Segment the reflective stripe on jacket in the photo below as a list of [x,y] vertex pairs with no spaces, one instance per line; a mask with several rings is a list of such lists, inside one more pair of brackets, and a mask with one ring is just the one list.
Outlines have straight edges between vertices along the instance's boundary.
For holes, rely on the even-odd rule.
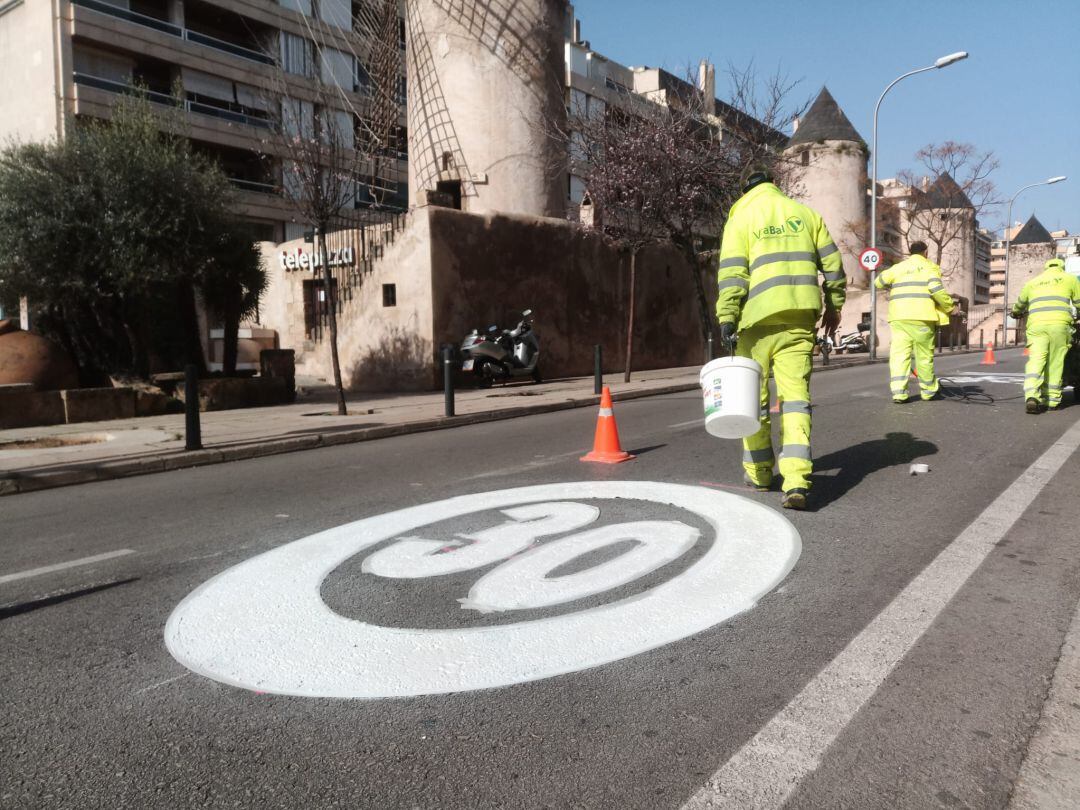
[[846,282],[840,253],[821,218],[815,211],[788,198],[773,183],[762,183],[741,197],[732,208],[724,229],[718,267],[718,297],[716,310],[719,323],[737,323],[740,329],[745,329],[782,312],[800,309],[815,320],[822,308],[817,276],[819,270],[824,274],[823,287],[829,309],[841,310],[845,300]]
[[1016,303],[1012,309],[1013,317],[1021,317],[1026,313],[1028,326],[1060,323],[1071,324],[1074,318],[1074,308],[1080,307],[1080,281],[1075,277],[1064,272],[1064,262],[1060,259],[1052,259],[1046,263],[1044,272],[1028,281],[1023,287]]
[[902,320],[940,323],[939,315],[951,311],[955,303],[944,287],[940,267],[920,254],[913,255],[881,272],[875,281],[875,288],[889,290],[888,321]]

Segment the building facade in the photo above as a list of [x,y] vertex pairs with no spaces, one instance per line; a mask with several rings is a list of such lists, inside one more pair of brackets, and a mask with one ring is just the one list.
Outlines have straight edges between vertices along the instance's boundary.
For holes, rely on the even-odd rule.
[[[282,105],[294,105],[301,119],[334,118],[350,133],[362,127],[370,104],[368,61],[372,53],[371,38],[355,32],[353,0],[9,0],[0,5],[0,137],[32,142],[62,137],[83,118],[107,119],[118,97],[138,87],[154,103],[182,106],[186,128],[195,148],[218,162],[237,189],[237,211],[264,240],[280,241],[297,236],[305,229],[283,191],[283,168],[290,155],[269,135],[276,122],[286,119]],[[388,198],[393,208],[407,205],[403,147]],[[358,186],[354,207],[370,206],[371,192]],[[316,101],[329,98],[319,87],[333,87],[334,102],[316,111]]]

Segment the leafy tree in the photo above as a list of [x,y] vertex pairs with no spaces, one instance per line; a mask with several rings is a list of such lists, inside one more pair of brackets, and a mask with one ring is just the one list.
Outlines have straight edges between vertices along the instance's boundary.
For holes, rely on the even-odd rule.
[[[198,328],[196,295],[201,293],[209,309],[225,317],[227,325],[252,312],[266,283],[260,260],[243,223],[230,212],[234,190],[212,161],[193,152],[178,111],[153,105],[135,89],[114,107],[111,120],[80,123],[60,143],[9,145],[0,152],[0,285],[8,295],[29,297],[39,326],[66,346],[77,360],[85,383],[101,382],[111,373],[132,372],[145,377],[152,368],[173,368],[187,361],[205,368]],[[225,352],[235,358],[235,329]]]

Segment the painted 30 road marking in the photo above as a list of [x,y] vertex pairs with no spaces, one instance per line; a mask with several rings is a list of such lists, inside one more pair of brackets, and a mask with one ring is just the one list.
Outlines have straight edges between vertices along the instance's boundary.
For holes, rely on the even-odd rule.
[[[650,482],[576,482],[528,487],[462,496],[363,519],[279,547],[229,569],[193,591],[171,614],[164,633],[171,655],[194,672],[239,688],[310,697],[383,698],[449,693],[507,686],[600,666],[662,646],[710,628],[751,607],[782,580],[794,565],[802,548],[798,534],[783,516],[746,498],[698,487]],[[684,571],[649,590],[593,608],[530,621],[462,629],[418,629],[380,626],[338,615],[324,603],[319,592],[325,578],[353,556],[395,537],[399,541],[366,557],[361,569],[376,576],[419,578],[467,571],[511,558],[478,579],[461,601],[463,607],[487,612],[558,605],[625,585],[683,555],[698,541],[699,530],[679,521],[638,521],[589,529],[534,546],[535,539],[583,529],[600,516],[597,507],[576,501],[603,501],[625,499],[673,506],[701,517],[713,534],[707,551]],[[441,521],[487,510],[501,510],[508,521],[451,545],[408,534]],[[631,540],[631,549],[597,566],[563,576],[548,574],[585,553]]]

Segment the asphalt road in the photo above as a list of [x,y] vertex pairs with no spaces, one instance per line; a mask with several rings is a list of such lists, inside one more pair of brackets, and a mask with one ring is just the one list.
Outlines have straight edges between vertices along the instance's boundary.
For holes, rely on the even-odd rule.
[[[896,407],[888,401],[885,365],[816,375],[813,443],[817,468],[812,511],[780,514],[778,493],[754,494],[739,487],[741,447],[705,435],[693,392],[616,404],[620,434],[638,459],[615,467],[578,462],[590,445],[596,414],[585,409],[157,475],[14,496],[0,500],[0,806],[21,807],[676,808],[692,806],[843,808],[1006,807],[1080,593],[1077,545],[1080,409],[1026,417],[1018,377],[984,375],[975,355],[940,359],[950,398]],[[541,529],[510,558],[436,574],[466,534],[470,554],[514,539],[547,519],[560,540],[569,529],[608,538],[559,557]],[[441,511],[414,510],[289,547],[323,530],[460,496],[475,496]],[[531,498],[541,514],[506,516],[524,496],[484,492],[569,483]],[[437,639],[477,641],[458,661]],[[992,375],[1022,373],[1020,357],[1010,355]],[[178,631],[166,647],[166,622],[183,601]],[[324,697],[331,689],[395,697]],[[219,574],[277,548],[229,574],[183,600]],[[111,553],[107,558],[52,570],[37,570]],[[914,460],[930,464],[929,475],[909,475]],[[408,537],[432,541],[409,557]],[[617,482],[654,482],[620,490]]]

